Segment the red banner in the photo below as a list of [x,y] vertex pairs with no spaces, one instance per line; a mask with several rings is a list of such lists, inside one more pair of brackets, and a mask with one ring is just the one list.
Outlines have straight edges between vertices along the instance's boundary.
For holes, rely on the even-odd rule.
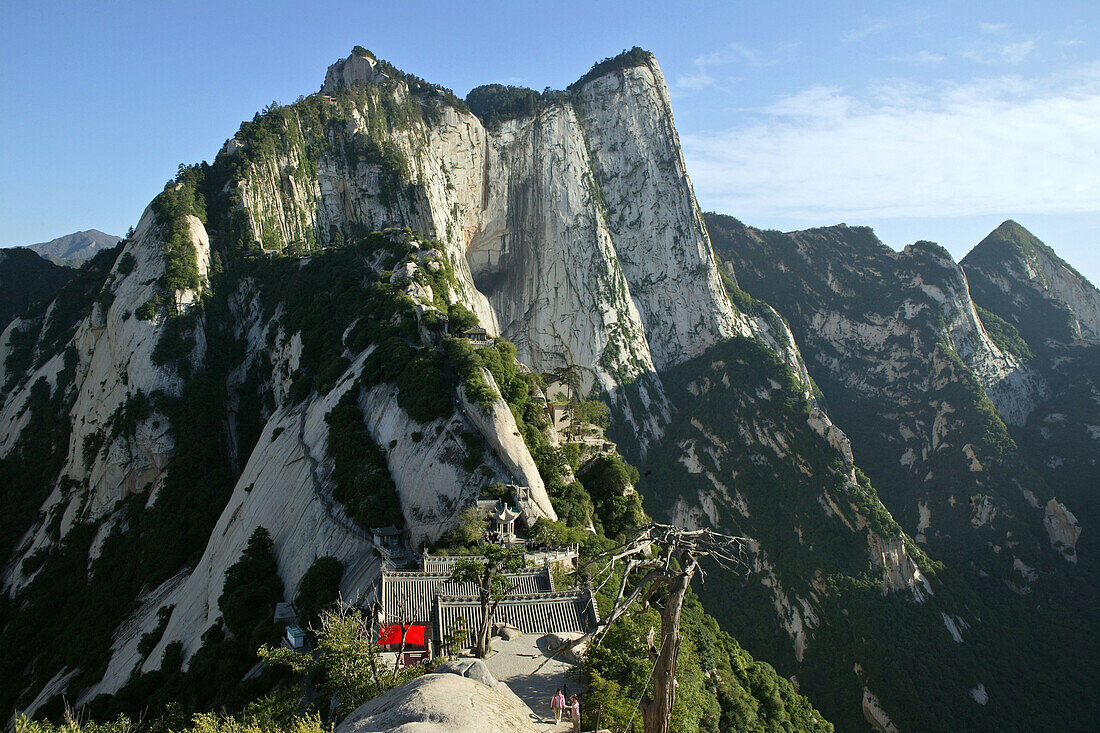
[[407,627],[405,635],[405,641],[407,645],[425,646],[425,634],[426,630],[425,626],[419,625],[411,625]]
[[381,627],[379,634],[379,639],[378,644],[383,645],[400,644],[404,634],[404,640],[407,645],[425,646],[426,627],[422,625],[390,625]]

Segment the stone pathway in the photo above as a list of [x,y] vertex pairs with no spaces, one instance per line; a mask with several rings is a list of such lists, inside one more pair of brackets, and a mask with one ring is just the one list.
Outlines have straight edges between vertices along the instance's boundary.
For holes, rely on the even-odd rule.
[[523,635],[511,641],[493,638],[494,653],[485,660],[486,665],[497,680],[504,682],[533,710],[538,719],[533,721],[533,730],[543,733],[565,733],[572,730],[571,724],[565,721],[555,727],[549,701],[558,687],[567,688],[570,694],[583,692],[583,685],[567,673],[572,669],[571,665],[557,658],[550,660],[536,674],[535,670],[549,657],[543,637],[532,635]]

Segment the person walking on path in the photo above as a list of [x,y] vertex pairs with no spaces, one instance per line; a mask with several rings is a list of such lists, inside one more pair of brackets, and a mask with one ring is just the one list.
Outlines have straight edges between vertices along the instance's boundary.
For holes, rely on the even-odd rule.
[[551,700],[551,707],[553,711],[555,725],[560,724],[564,710],[566,707],[566,699],[560,687],[558,688]]
[[573,731],[578,732],[580,731],[581,720],[580,703],[576,693],[570,697],[570,709],[573,726]]

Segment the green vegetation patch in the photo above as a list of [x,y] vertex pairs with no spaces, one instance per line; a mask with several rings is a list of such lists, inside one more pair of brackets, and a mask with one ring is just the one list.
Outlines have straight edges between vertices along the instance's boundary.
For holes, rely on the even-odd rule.
[[1012,354],[1024,361],[1029,361],[1034,358],[1034,354],[1015,327],[992,312],[976,304],[977,311],[985,330],[993,341],[1001,350]]
[[197,190],[203,175],[201,166],[181,166],[176,179],[166,185],[165,190],[153,200],[151,207],[161,228],[165,246],[165,269],[160,282],[164,291],[169,294],[187,290],[199,290],[203,285],[198,266],[198,256],[191,234],[188,216],[196,216],[203,224],[207,221],[205,199]]
[[343,504],[348,515],[361,527],[369,532],[371,528],[391,525],[401,529],[405,524],[396,487],[390,475],[382,449],[374,442],[366,428],[358,402],[359,389],[352,389],[342,397],[336,407],[326,415],[325,420],[329,427],[328,454],[336,462],[332,476],[335,486],[333,496]]
[[594,64],[591,69],[575,82],[568,87],[569,91],[579,91],[584,85],[593,80],[620,70],[650,64],[653,59],[653,54],[635,45],[629,50],[625,50],[616,56],[606,58]]

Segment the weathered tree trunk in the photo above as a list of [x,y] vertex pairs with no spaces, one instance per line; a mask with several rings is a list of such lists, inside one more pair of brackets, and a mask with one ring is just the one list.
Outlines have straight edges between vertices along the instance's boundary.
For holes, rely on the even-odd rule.
[[477,633],[477,637],[476,646],[474,651],[476,656],[483,659],[487,656],[491,649],[490,644],[491,637],[490,608],[490,598],[488,594],[483,591],[479,593],[481,604],[481,623]]
[[643,698],[641,705],[645,733],[670,733],[671,715],[676,695],[675,674],[681,641],[680,622],[683,602],[696,566],[692,559],[686,554],[681,559],[681,571],[674,576],[669,583],[666,603],[661,612],[661,639],[653,675],[653,694]]

